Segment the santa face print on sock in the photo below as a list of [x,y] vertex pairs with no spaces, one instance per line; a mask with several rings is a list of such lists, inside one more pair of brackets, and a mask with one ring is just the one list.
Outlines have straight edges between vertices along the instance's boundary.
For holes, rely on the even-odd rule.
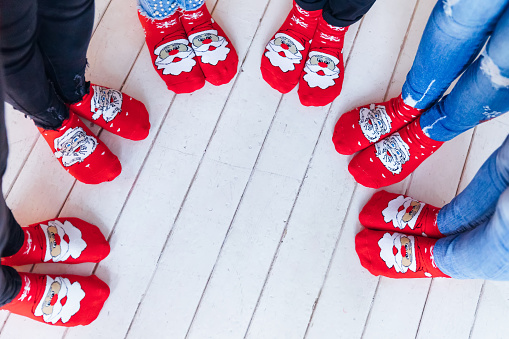
[[65,324],[69,321],[71,317],[77,313],[80,309],[80,302],[85,296],[85,292],[83,291],[79,282],[75,282],[71,284],[70,280],[66,278],[58,277],[54,279],[46,275],[46,287],[41,299],[34,311],[34,315],[38,317],[42,316],[45,322],[54,324],[60,320]]
[[399,133],[397,132],[382,140],[375,144],[376,151],[376,155],[387,169],[394,174],[398,174],[401,172],[403,164],[407,162],[410,158],[409,147],[402,139]]
[[167,41],[163,40],[155,49],[154,54],[158,56],[154,62],[158,69],[161,70],[164,75],[171,75],[177,76],[184,72],[190,72],[196,64],[196,61],[194,60],[195,54],[193,50],[189,45],[189,41],[185,39],[179,39],[171,41]]
[[205,31],[196,33],[190,36],[189,35],[189,40],[192,44],[192,48],[193,48],[197,56],[201,58],[201,62],[216,66],[218,62],[226,60],[227,57],[231,49],[227,47],[228,41],[223,37],[218,34],[217,30],[207,30]]
[[380,249],[380,256],[389,269],[393,267],[397,273],[405,273],[409,270],[416,273],[417,267],[415,257],[414,237],[398,233],[391,234],[386,232],[383,237],[378,242]]
[[371,142],[375,142],[379,140],[382,135],[390,132],[391,128],[391,123],[392,121],[390,117],[387,113],[384,106],[379,105],[371,104],[369,109],[367,108],[361,108],[359,112],[359,124],[362,131],[367,140]]
[[273,66],[279,67],[283,72],[287,72],[295,70],[295,65],[300,63],[302,61],[303,57],[301,53],[304,49],[304,46],[295,39],[288,35],[283,33],[277,33],[274,39],[270,41],[266,47],[265,55],[269,60]]
[[68,167],[81,162],[86,158],[93,153],[97,146],[97,140],[93,137],[87,135],[81,127],[69,128],[63,135],[55,139],[54,142],[55,156],[58,158],[62,158],[62,162],[63,166]]
[[398,228],[402,230],[407,226],[412,230],[416,227],[416,223],[422,210],[425,205],[424,203],[415,200],[410,197],[406,197],[401,195],[396,198],[390,201],[387,206],[382,212],[383,217],[385,222],[388,223],[392,222],[395,228]]
[[53,262],[59,262],[67,260],[70,257],[76,260],[87,246],[86,242],[82,238],[82,232],[68,221],[63,223],[57,220],[48,221],[48,225],[40,224],[46,238],[46,251],[44,255],[44,262],[52,261]]
[[114,119],[122,110],[122,104],[123,100],[122,93],[118,91],[113,89],[109,89],[104,87],[94,85],[96,86],[92,86],[94,93],[91,101],[91,105],[92,119],[95,120],[102,116],[105,121],[108,122]]
[[340,71],[338,67],[339,60],[335,57],[318,51],[310,51],[308,59],[304,68],[304,72],[307,73],[302,77],[308,84],[312,88],[318,87],[322,89],[325,89],[335,84],[335,79],[338,79]]

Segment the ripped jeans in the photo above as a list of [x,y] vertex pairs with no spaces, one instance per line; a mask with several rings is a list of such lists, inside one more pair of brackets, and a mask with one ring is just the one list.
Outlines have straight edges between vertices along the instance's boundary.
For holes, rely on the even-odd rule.
[[[421,109],[430,109],[421,116],[420,124],[423,130],[428,136],[437,141],[447,141],[480,123],[498,116],[509,111],[509,38],[509,0],[439,0],[430,17],[424,32],[413,64],[402,90],[402,96],[406,104]],[[438,102],[450,85],[464,70],[463,74],[449,95],[445,96]],[[476,59],[488,39],[485,51]]]
[[486,161],[466,188],[448,204],[441,209],[437,218],[437,225],[441,233],[449,235],[438,240],[433,251],[436,264],[441,271],[454,278],[461,279],[470,279],[509,280],[509,249],[506,242],[509,237],[509,135],[504,142]]
[[0,5],[0,52],[2,59],[5,78],[5,100],[17,109],[31,118],[37,126],[47,129],[57,129],[70,114],[65,104],[78,102],[88,90],[84,77],[86,65],[86,55],[93,27],[94,15],[94,0],[1,0]]

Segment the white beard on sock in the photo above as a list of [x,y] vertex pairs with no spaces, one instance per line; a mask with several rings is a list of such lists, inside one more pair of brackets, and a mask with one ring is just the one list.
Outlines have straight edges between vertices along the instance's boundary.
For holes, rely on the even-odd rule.
[[[197,56],[201,58],[201,62],[206,64],[217,65],[219,61],[225,61],[231,49],[227,47],[228,43],[224,37],[218,36],[217,35],[218,41],[213,41],[208,44],[201,44],[199,47],[193,44],[193,48]],[[213,50],[209,50],[212,46]]]
[[[281,71],[286,72],[295,70],[295,65],[300,63],[303,58],[301,52],[304,48],[297,41],[291,37],[287,35],[282,33],[277,33],[275,39],[271,40],[266,47],[267,51],[266,50],[265,55],[269,60],[273,66],[279,67]],[[285,49],[281,47],[281,43],[286,43],[289,48]],[[283,52],[285,56],[280,55],[281,52]]]
[[80,127],[68,129],[63,135],[54,140],[55,156],[58,158],[62,158],[62,164],[66,167],[72,166],[73,164],[82,162],[97,148],[97,141],[94,137],[86,135],[85,131]]
[[[47,276],[46,288],[41,300],[36,308],[34,312],[34,316],[43,316],[44,321],[50,323],[54,324],[60,320],[64,323],[68,322],[72,316],[78,312],[80,308],[80,302],[85,297],[85,293],[78,282],[70,283],[69,279],[60,277],[56,277],[53,281],[52,277]],[[49,291],[51,286],[54,282],[58,283],[60,288],[57,301],[50,312],[45,308]],[[67,300],[63,306],[61,302],[64,297]]]
[[[193,50],[188,46],[182,43],[172,41],[158,47],[153,53],[158,55],[157,59],[155,60],[155,64],[158,69],[163,69],[162,73],[165,75],[172,75],[177,76],[184,72],[190,72],[195,65],[196,65],[196,61],[194,59],[195,54]],[[180,50],[177,54],[173,55],[169,55],[164,58],[158,52],[167,47],[171,47],[171,45],[180,46],[180,48],[186,50]],[[174,62],[175,58],[180,58],[181,60]]]

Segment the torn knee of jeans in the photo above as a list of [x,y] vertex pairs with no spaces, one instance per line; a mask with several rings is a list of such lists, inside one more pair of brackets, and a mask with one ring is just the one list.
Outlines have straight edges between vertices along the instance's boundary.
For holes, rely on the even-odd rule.
[[502,75],[500,68],[496,65],[492,59],[484,51],[482,55],[481,65],[480,67],[483,72],[490,80],[492,84],[495,89],[505,88],[509,88],[509,77]]
[[[82,73],[75,75],[74,80],[73,78],[75,85],[75,93],[77,99],[69,103],[73,104],[78,102],[82,100],[85,95],[89,93],[90,86],[90,82],[86,82],[85,80],[84,71]],[[87,62],[87,64],[85,67],[89,64]]]
[[445,14],[449,17],[452,17],[452,7],[457,4],[460,0],[443,0],[443,5]]

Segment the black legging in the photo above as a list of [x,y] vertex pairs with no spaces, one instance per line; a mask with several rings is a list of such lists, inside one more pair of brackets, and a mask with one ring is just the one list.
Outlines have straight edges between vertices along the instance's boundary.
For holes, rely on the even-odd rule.
[[305,10],[310,11],[322,9],[323,11],[323,16],[326,22],[334,26],[343,27],[349,26],[361,19],[363,15],[367,13],[376,0],[295,0],[297,4]]

